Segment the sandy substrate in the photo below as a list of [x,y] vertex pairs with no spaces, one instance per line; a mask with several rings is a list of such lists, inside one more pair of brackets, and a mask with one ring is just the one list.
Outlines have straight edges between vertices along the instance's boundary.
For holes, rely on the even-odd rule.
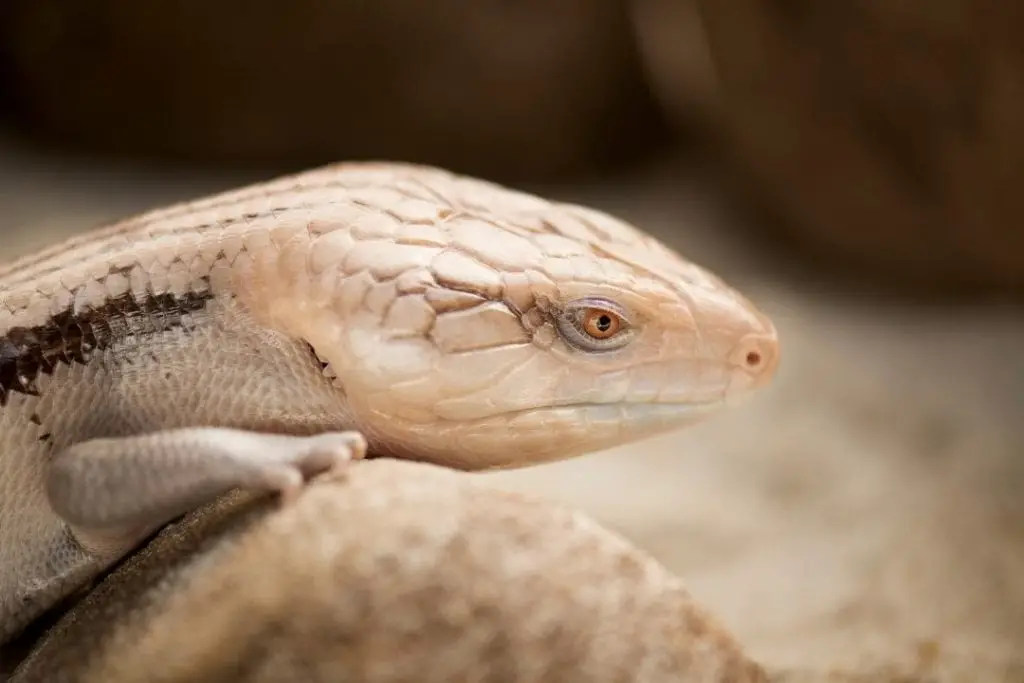
[[[729,229],[731,218],[698,183],[656,172],[613,183],[560,190],[554,194],[614,211],[641,224],[743,288],[776,319],[785,346],[777,384],[750,403],[692,429],[626,449],[527,470],[488,475],[495,485],[537,493],[576,505],[645,548],[686,579],[694,593],[733,629],[754,656],[787,681],[1024,681],[1024,318],[999,309],[928,309],[853,300],[786,273],[743,249]],[[133,211],[256,179],[133,171],[64,160],[0,143],[0,260]]]

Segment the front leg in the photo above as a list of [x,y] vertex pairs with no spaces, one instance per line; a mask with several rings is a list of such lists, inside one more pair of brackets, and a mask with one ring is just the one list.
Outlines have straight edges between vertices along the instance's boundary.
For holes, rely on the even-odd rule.
[[287,500],[295,496],[308,478],[364,457],[367,445],[363,436],[356,432],[333,432],[310,436],[293,436],[220,428],[186,428],[120,438],[99,438],[79,443],[58,454],[51,466],[47,481],[47,494],[52,508],[68,525],[81,547],[99,559],[113,560],[126,553],[156,529],[176,517],[235,488],[275,491]]

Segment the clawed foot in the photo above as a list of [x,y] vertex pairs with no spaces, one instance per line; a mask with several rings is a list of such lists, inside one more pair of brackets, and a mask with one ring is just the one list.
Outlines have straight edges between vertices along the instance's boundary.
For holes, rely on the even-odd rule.
[[264,487],[279,493],[283,504],[290,504],[297,498],[308,481],[323,475],[331,475],[344,471],[352,461],[364,459],[367,449],[367,443],[363,435],[357,432],[331,432],[308,437],[287,437],[281,441],[269,441],[263,445],[268,451],[260,461],[259,476]]

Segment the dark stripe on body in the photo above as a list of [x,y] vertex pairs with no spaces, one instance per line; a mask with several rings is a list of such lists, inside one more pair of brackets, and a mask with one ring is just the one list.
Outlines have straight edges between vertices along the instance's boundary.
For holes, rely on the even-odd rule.
[[206,290],[189,292],[182,295],[164,294],[150,294],[138,299],[128,293],[108,299],[102,304],[74,313],[71,307],[53,316],[43,324],[32,327],[14,327],[0,338],[0,406],[5,405],[11,393],[39,396],[37,381],[40,376],[52,374],[59,365],[86,364],[95,354],[131,337],[145,337],[185,326],[189,314],[201,311],[213,296],[205,278]]

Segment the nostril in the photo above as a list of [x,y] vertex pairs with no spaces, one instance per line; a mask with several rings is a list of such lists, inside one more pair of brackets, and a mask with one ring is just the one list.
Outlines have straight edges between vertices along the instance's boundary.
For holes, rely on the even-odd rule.
[[732,359],[736,367],[744,372],[759,383],[767,382],[774,373],[777,362],[777,345],[773,338],[760,335],[750,335],[743,339],[734,353]]

